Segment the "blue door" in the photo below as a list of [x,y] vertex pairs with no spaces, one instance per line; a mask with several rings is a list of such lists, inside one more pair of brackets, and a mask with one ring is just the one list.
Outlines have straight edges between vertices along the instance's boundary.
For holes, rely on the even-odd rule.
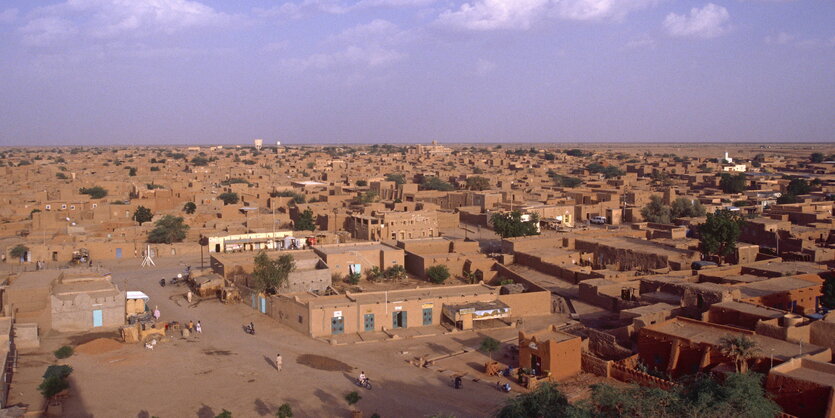
[[257,309],[257,296],[256,294],[252,294],[251,297],[251,305],[253,309]]
[[367,333],[368,332],[374,331],[375,327],[375,319],[374,314],[365,314],[364,317],[364,329]]
[[93,310],[93,327],[99,327],[103,326],[103,315],[102,310]]
[[260,297],[259,295],[260,303],[260,312],[266,314],[266,300],[264,297]]
[[117,259],[122,258],[122,249],[120,248],[116,248],[116,252],[115,256]]
[[335,335],[342,334],[344,331],[344,322],[343,317],[339,316],[341,317],[336,317],[332,318],[332,334]]
[[424,308],[423,311],[423,325],[425,326],[432,325],[432,308]]

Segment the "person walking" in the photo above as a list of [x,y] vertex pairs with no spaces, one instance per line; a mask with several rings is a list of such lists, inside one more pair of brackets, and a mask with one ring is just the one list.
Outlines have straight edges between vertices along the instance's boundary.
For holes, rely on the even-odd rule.
[[192,301],[192,294],[191,290],[189,290],[186,296],[188,303],[191,303]]
[[279,373],[282,369],[283,360],[281,355],[280,353],[276,355],[275,365],[278,372],[279,370]]
[[155,306],[154,313],[153,311],[153,315],[155,319],[155,320],[159,320],[159,319],[161,315],[160,310],[159,312],[158,306]]
[[201,321],[198,320],[197,324],[195,325],[195,329],[197,333],[201,333],[202,335],[202,326]]

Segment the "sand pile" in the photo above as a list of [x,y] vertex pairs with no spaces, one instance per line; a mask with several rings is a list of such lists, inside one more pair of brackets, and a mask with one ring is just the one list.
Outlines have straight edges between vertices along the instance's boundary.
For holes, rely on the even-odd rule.
[[75,348],[75,352],[92,355],[101,354],[116,350],[122,348],[122,344],[113,339],[107,338],[98,338],[80,345]]

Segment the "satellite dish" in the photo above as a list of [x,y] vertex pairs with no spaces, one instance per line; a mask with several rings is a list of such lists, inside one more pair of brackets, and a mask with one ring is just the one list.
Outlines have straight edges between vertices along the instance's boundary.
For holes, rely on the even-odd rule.
[[70,220],[70,218],[69,217],[64,218],[67,219],[65,220],[69,222]]

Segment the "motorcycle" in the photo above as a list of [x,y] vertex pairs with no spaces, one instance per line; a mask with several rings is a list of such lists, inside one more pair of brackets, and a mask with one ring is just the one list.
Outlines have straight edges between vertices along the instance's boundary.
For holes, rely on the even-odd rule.
[[254,324],[250,323],[251,324],[245,325],[243,326],[245,332],[251,335],[255,335],[255,333]]
[[165,287],[166,285],[165,279],[160,279],[159,283],[161,287]]
[[358,386],[363,387],[369,390],[371,390],[372,389],[372,385],[369,378],[367,378],[363,381],[362,381],[358,378],[356,379],[355,380],[355,384]]

